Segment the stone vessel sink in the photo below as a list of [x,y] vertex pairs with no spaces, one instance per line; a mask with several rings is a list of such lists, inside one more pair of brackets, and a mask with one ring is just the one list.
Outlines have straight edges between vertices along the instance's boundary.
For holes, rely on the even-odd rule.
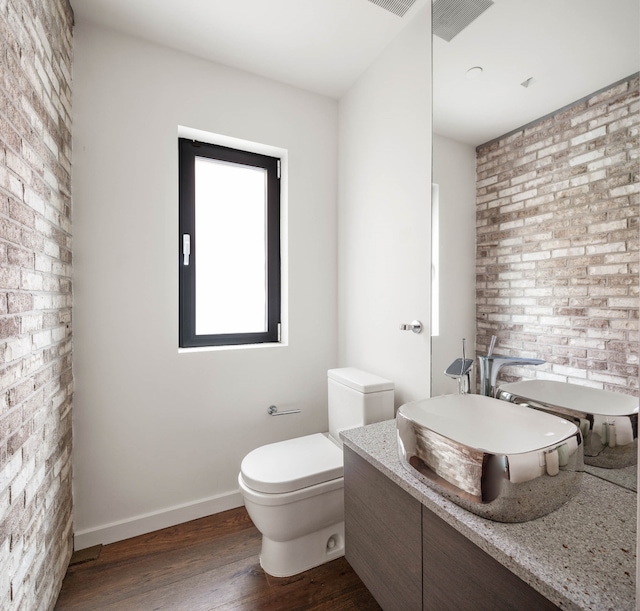
[[580,430],[574,423],[556,416],[482,395],[460,395],[448,395],[407,403],[399,408],[396,419],[399,454],[402,464],[418,479],[455,503],[480,516],[500,522],[524,522],[552,512],[578,493],[583,470],[583,445]]
[[584,460],[585,464],[606,468],[623,468],[637,463],[637,447],[639,402],[637,397],[561,382],[536,379],[511,383],[501,384],[496,394],[497,398],[544,411],[572,421],[580,427],[584,442]]

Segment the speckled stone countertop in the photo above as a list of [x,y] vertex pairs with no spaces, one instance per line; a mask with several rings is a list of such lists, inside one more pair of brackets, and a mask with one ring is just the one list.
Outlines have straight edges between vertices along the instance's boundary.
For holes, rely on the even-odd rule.
[[606,469],[585,464],[585,472],[589,473],[598,477],[605,479],[625,488],[636,491],[637,489],[637,466],[633,466],[617,469]]
[[557,510],[536,520],[517,524],[493,522],[475,515],[452,503],[414,478],[398,460],[395,419],[341,432],[345,445],[354,451],[470,540],[562,609],[604,611],[630,611],[635,609],[636,513],[636,493],[584,473],[582,480],[582,492]]

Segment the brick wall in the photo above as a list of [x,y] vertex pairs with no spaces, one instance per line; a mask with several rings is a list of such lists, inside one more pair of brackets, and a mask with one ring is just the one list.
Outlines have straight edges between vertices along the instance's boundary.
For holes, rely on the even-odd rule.
[[72,550],[71,491],[71,410],[72,388],[71,349],[71,127],[72,11],[67,0],[0,0],[0,603],[1,610],[52,609]]
[[491,143],[477,148],[477,352],[486,355],[491,335],[498,335],[496,354],[543,358],[548,363],[537,368],[505,370],[504,380],[536,377],[564,381],[631,394],[638,395],[638,365],[639,261],[638,228],[640,195],[639,142],[640,120],[639,83],[637,75]]

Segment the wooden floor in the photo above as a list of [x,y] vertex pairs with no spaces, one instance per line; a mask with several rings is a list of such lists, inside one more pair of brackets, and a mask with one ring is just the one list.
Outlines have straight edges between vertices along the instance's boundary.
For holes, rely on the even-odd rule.
[[259,566],[260,536],[243,507],[103,547],[97,559],[68,567],[55,611],[91,611],[95,610],[126,611],[169,610],[173,611],[242,610],[272,610],[381,611],[379,607],[347,562],[342,558],[289,578],[274,578],[266,575]]

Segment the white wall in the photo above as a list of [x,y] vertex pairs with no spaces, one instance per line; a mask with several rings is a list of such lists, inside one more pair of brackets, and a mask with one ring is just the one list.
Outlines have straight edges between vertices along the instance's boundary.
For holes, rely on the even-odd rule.
[[[408,25],[340,102],[339,175],[339,363],[360,367],[391,379],[396,383],[396,406],[411,399],[429,396],[430,364],[430,343],[429,339],[431,143],[431,9],[430,3]],[[420,335],[398,330],[401,323],[409,323],[415,318],[428,328]]]
[[[458,392],[456,380],[446,377],[443,372],[457,358],[462,357],[462,339],[466,338],[466,357],[475,359],[475,238],[476,226],[475,209],[476,187],[476,156],[474,147],[434,134],[433,139],[433,182],[439,185],[440,213],[440,335],[432,339],[432,396],[454,393]],[[475,377],[477,370],[477,360],[473,372]]]
[[[254,447],[285,438],[326,430],[326,369],[337,365],[336,228],[336,192],[337,102],[79,22],[75,28],[73,121],[74,125],[74,370],[76,383],[74,405],[74,485],[76,548],[112,541],[241,504],[236,479],[242,457]],[[178,124],[287,149],[289,162],[288,245],[289,289],[289,346],[178,354],[177,307],[178,301],[177,154]],[[268,405],[303,409],[301,415],[275,418],[266,415]]]

